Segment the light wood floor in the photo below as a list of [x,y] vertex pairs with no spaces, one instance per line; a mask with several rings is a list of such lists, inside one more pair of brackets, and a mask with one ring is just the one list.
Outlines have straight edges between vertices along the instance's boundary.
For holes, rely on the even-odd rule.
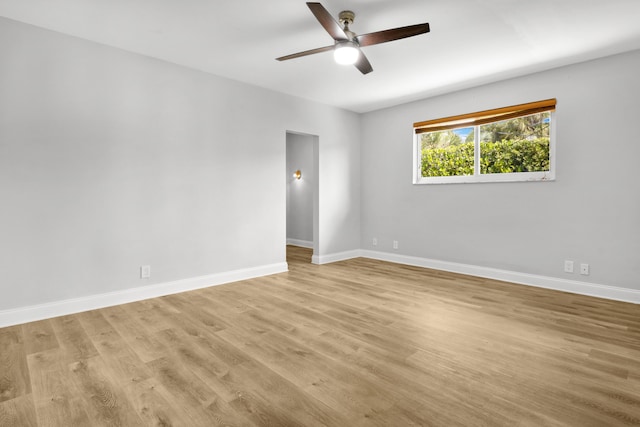
[[363,259],[318,266],[310,264],[310,250],[289,247],[290,272],[196,291],[0,329],[0,426],[206,426],[229,425],[285,426],[400,426],[423,425],[448,426],[597,426],[640,425],[640,306]]

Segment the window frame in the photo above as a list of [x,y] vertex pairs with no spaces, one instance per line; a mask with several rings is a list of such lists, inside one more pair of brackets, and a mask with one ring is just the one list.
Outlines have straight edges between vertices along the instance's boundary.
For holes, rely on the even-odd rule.
[[[547,100],[473,113],[414,123],[413,154],[413,185],[434,184],[467,183],[510,182],[534,182],[555,181],[556,157],[556,113],[555,109],[556,99]],[[501,121],[535,114],[542,112],[550,112],[549,135],[549,171],[503,173],[485,174],[480,174],[480,126]],[[421,134],[449,129],[457,129],[466,127],[474,127],[474,175],[468,175],[433,177],[423,177],[421,165],[422,156],[421,151]]]

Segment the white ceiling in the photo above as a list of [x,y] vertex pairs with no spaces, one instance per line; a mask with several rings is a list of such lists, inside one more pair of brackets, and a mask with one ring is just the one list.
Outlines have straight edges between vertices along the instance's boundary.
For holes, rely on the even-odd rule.
[[274,60],[279,56],[331,44],[332,40],[301,0],[0,0],[0,16],[27,23],[274,90],[359,112],[364,112],[507,78],[640,48],[640,0],[324,0],[320,2],[335,16],[343,9],[354,10],[357,18],[350,29],[359,34],[429,21],[431,33],[363,49],[375,71],[363,76],[354,67],[337,65],[329,52],[282,62]]

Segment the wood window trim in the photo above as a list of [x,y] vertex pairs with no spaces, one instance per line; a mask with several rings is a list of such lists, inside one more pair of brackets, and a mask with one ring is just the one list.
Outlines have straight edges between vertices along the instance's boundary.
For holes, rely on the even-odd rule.
[[547,111],[555,111],[556,103],[556,98],[494,109],[442,118],[414,123],[415,134],[419,134],[465,127],[480,125],[520,117]]

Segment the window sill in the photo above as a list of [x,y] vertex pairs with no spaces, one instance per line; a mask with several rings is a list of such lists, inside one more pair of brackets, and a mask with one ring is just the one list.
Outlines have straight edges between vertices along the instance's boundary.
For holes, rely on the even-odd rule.
[[525,173],[493,174],[456,176],[436,177],[419,177],[414,179],[413,185],[446,184],[490,183],[503,182],[542,182],[555,181],[555,174],[548,172],[529,172]]

